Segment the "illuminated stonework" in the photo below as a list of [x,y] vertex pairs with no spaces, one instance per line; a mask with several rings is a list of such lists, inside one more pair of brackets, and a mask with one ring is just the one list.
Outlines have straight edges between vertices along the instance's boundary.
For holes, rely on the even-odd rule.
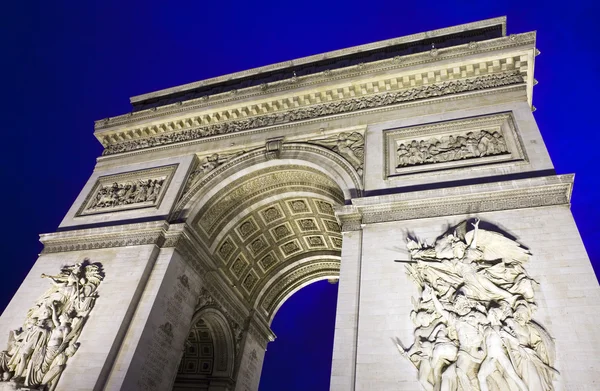
[[[95,136],[104,148],[90,177],[56,232],[39,236],[45,248],[0,319],[0,336],[13,336],[0,358],[1,390],[21,387],[72,390],[182,391],[191,389],[257,391],[267,345],[275,339],[269,325],[289,296],[315,281],[326,280],[339,285],[331,381],[331,391],[448,390],[589,389],[597,384],[600,352],[596,330],[600,320],[600,291],[569,209],[574,175],[556,175],[532,113],[536,32],[506,35],[506,18],[496,18],[297,59],[131,98],[133,112],[95,122]],[[24,313],[46,289],[38,278],[88,258],[102,263],[103,283],[93,285],[81,272],[62,288],[77,295],[44,301],[47,305]],[[477,242],[473,230],[447,231],[481,219]],[[56,348],[59,332],[71,327],[64,350]],[[71,326],[50,320],[52,310],[70,318]],[[409,261],[410,277],[395,260]],[[92,313],[77,312],[87,302],[94,305]],[[410,255],[401,241],[411,237]],[[64,313],[66,302],[75,309]]]
[[238,224],[232,227],[230,233],[221,235],[222,239],[216,247],[216,253],[219,263],[233,284],[245,288],[240,292],[245,296],[250,297],[258,281],[257,276],[265,276],[270,272],[274,272],[302,254],[306,255],[315,250],[340,257],[340,247],[334,244],[342,240],[339,226],[335,218],[332,202],[323,199],[290,197],[267,204],[242,218]]
[[518,243],[499,233],[478,228],[481,221],[475,220],[470,230],[465,220],[452,231],[440,237],[430,246],[409,238],[407,245],[411,258],[405,262],[408,275],[418,286],[422,296],[412,302],[415,307],[411,314],[414,325],[414,341],[411,346],[406,346],[397,338],[396,343],[401,354],[413,363],[418,371],[418,379],[424,389],[487,390],[553,390],[553,380],[558,371],[554,368],[556,354],[554,341],[546,329],[531,318],[537,308],[534,288],[538,283],[526,273],[525,265],[531,254]]
[[44,274],[40,277],[50,279],[52,285],[27,312],[26,319],[22,326],[9,333],[8,350],[0,352],[0,370],[3,381],[9,381],[17,387],[28,387],[55,390],[70,357],[76,353],[80,345],[78,340],[98,296],[97,289],[104,278],[101,264],[85,262],[63,267],[58,274],[53,276]]
[[155,207],[159,205],[172,176],[176,166],[170,166],[161,168],[101,177],[88,196],[88,200],[79,212],[79,215],[83,215],[149,207]]

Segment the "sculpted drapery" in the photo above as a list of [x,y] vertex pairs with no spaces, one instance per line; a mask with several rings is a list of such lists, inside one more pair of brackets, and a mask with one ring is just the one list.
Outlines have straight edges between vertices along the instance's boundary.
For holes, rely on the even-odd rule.
[[554,342],[548,332],[531,318],[536,306],[534,299],[534,287],[537,283],[526,273],[524,266],[530,256],[529,251],[516,242],[501,234],[479,228],[479,220],[475,220],[469,232],[467,221],[461,222],[452,233],[443,234],[432,246],[409,238],[406,244],[412,259],[405,261],[408,275],[419,287],[420,297],[413,301],[414,309],[410,315],[415,326],[413,346],[405,347],[399,339],[395,341],[400,352],[416,367],[419,381],[425,390],[457,391],[462,390],[500,391],[553,390],[552,378],[558,373],[554,368]]
[[23,326],[10,332],[7,350],[0,352],[0,371],[3,381],[11,381],[15,387],[27,387],[45,390],[54,390],[68,360],[77,350],[79,346],[77,340],[97,297],[97,289],[104,277],[101,265],[97,263],[93,264],[86,260],[82,263],[63,267],[58,275],[52,276],[44,274],[40,277],[51,279],[52,285],[28,312]]

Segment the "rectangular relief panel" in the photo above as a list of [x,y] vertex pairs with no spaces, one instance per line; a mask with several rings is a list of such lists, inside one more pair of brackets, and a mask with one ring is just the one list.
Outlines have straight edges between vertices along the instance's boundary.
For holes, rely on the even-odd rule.
[[99,177],[91,191],[78,211],[76,216],[81,216],[145,208],[158,208],[176,169],[178,164],[166,166]]
[[516,129],[512,113],[503,113],[484,116],[388,130],[384,131],[385,165],[385,178],[430,172],[444,171],[462,169],[467,167],[510,162],[526,162],[527,158],[520,138]]

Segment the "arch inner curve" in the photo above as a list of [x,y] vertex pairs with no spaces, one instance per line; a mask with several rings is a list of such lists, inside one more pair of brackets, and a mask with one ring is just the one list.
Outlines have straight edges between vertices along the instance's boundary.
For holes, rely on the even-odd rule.
[[180,391],[192,389],[219,389],[233,384],[235,350],[232,331],[222,313],[212,308],[207,308],[198,312],[195,316],[184,347],[183,353],[174,382],[173,391]]
[[274,314],[284,300],[307,283],[326,278],[338,277],[342,242],[341,231],[335,216],[334,207],[344,203],[344,194],[336,182],[321,171],[307,166],[295,165],[263,167],[231,181],[204,201],[189,224],[201,239],[223,278],[236,290],[250,308],[257,308],[269,324]]

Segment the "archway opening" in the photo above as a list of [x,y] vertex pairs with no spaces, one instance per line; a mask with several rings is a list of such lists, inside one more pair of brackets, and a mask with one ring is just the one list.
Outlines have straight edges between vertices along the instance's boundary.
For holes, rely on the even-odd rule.
[[[202,253],[214,266],[212,278],[219,280],[220,287],[236,297],[251,312],[254,322],[268,329],[282,304],[296,294],[310,284],[309,292],[322,285],[332,288],[325,280],[338,278],[342,244],[342,234],[335,215],[335,209],[343,205],[350,192],[343,179],[346,174],[330,173],[318,166],[298,160],[283,160],[259,163],[245,167],[241,163],[231,166],[200,188],[190,197],[188,206],[182,206],[182,212],[202,248]],[[337,292],[336,288],[323,302],[334,303],[327,313],[331,320],[327,332],[320,331],[320,336],[331,334],[327,343],[317,343],[324,351],[317,355],[325,360],[319,365],[321,382],[329,383]],[[242,350],[234,377],[248,377]],[[281,327],[282,336],[289,322],[284,320]],[[288,360],[295,354],[288,351],[282,360]],[[273,377],[264,373],[260,377]],[[284,386],[275,389],[289,389]]]
[[249,173],[230,177],[209,190],[203,199],[197,200],[200,204],[188,222],[203,244],[205,254],[209,256],[220,278],[247,307],[255,312],[265,324],[269,324],[278,307],[285,299],[304,286],[319,279],[336,278],[339,274],[339,264],[342,242],[341,231],[335,216],[335,208],[344,204],[343,192],[335,181],[324,173],[312,167],[292,164],[270,165],[255,168]]
[[277,336],[276,340],[268,344],[263,367],[259,391],[272,391],[285,390],[289,391],[312,390],[325,390],[329,389],[337,299],[338,285],[327,280],[320,280],[304,287],[295,293],[284,302],[275,315],[271,324],[271,328]]
[[233,374],[233,363],[234,359],[233,342],[231,331],[223,315],[214,309],[210,308],[201,311],[196,315],[185,344],[182,356],[174,382],[173,391],[189,391],[193,390],[220,391],[232,390],[234,385]]

